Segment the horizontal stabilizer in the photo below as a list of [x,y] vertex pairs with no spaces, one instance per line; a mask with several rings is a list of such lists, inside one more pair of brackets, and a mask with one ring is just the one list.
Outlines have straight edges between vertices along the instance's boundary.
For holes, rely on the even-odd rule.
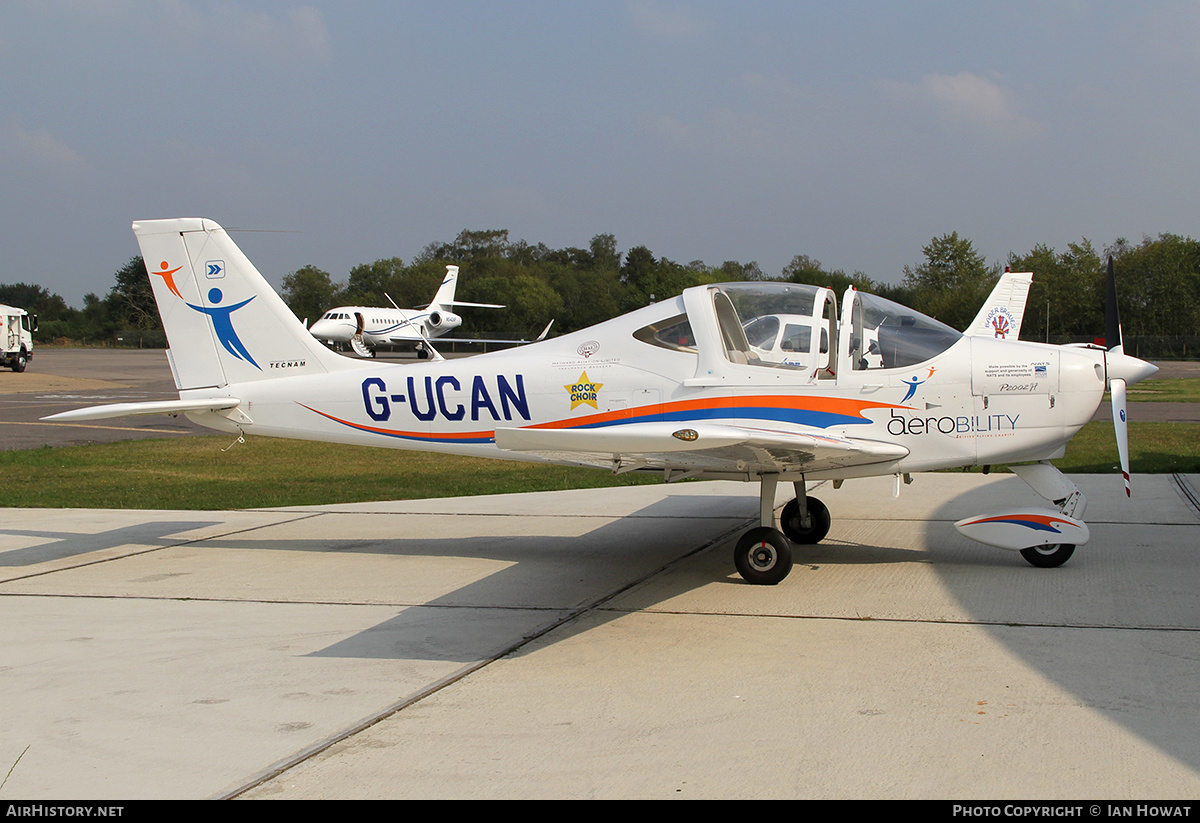
[[457,301],[451,301],[438,304],[443,307],[449,306],[458,307],[490,308],[499,309],[506,308],[506,306],[501,304],[492,304]]
[[47,421],[78,421],[108,419],[127,416],[158,414],[175,415],[188,412],[216,412],[235,408],[240,404],[240,400],[235,398],[215,398],[203,400],[185,400],[113,404],[91,407],[54,414],[40,419]]

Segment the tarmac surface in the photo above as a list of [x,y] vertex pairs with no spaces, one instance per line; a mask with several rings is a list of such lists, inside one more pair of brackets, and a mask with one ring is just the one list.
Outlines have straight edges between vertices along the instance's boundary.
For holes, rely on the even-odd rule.
[[[1116,474],[1074,477],[1087,496],[1092,539],[1064,567],[1046,570],[961,537],[951,524],[964,516],[1042,502],[1013,475],[921,474],[893,500],[890,477],[812,490],[832,509],[833,527],[825,543],[797,549],[795,569],[778,587],[747,586],[732,569],[732,543],[758,517],[755,485],[724,482],[230,512],[0,509],[0,799],[275,798],[703,798],[1193,799],[1200,795],[1200,515],[1197,476],[1135,476],[1129,501]],[[6,404],[0,430],[25,429]]]

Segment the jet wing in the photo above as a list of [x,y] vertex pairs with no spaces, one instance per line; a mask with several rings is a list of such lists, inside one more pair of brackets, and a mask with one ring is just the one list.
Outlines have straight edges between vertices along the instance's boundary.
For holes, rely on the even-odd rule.
[[779,473],[790,472],[812,472],[900,460],[910,452],[905,447],[890,443],[818,433],[805,433],[714,423],[635,423],[593,428],[518,428],[496,429],[494,434],[497,448],[590,465],[620,465],[634,468],[675,469],[696,472]]

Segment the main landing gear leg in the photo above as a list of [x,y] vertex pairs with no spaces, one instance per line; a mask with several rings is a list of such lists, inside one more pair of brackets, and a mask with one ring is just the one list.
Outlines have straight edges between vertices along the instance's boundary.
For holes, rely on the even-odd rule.
[[765,474],[760,476],[760,525],[746,532],[739,540],[735,549],[735,564],[740,575],[748,582],[761,585],[774,585],[785,579],[792,567],[792,544],[816,544],[826,536],[831,526],[831,516],[827,507],[819,499],[807,496],[804,479],[792,483],[797,496],[784,506],[780,519],[781,531],[774,528],[774,501],[779,475]]
[[735,565],[740,576],[748,582],[757,585],[774,585],[785,579],[792,567],[791,545],[783,534],[774,528],[774,499],[779,475],[765,474],[760,476],[760,525],[747,531],[737,542],[734,555]]

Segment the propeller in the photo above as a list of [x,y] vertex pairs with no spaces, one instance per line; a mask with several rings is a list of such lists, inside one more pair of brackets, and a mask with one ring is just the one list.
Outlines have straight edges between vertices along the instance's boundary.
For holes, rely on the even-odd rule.
[[1107,284],[1105,312],[1106,335],[1105,342],[1108,353],[1106,357],[1106,370],[1109,370],[1109,386],[1112,412],[1120,465],[1127,497],[1131,497],[1131,490],[1128,451],[1128,433],[1126,399],[1126,383],[1124,379],[1113,377],[1109,368],[1110,357],[1123,355],[1123,343],[1116,294],[1116,289],[1113,259],[1110,254],[1107,263]]
[[1137,358],[1126,355],[1123,350],[1122,334],[1117,303],[1113,259],[1110,254],[1108,260],[1107,271],[1105,363],[1120,465],[1127,497],[1131,497],[1126,390],[1128,384],[1137,382],[1156,373],[1159,368]]

